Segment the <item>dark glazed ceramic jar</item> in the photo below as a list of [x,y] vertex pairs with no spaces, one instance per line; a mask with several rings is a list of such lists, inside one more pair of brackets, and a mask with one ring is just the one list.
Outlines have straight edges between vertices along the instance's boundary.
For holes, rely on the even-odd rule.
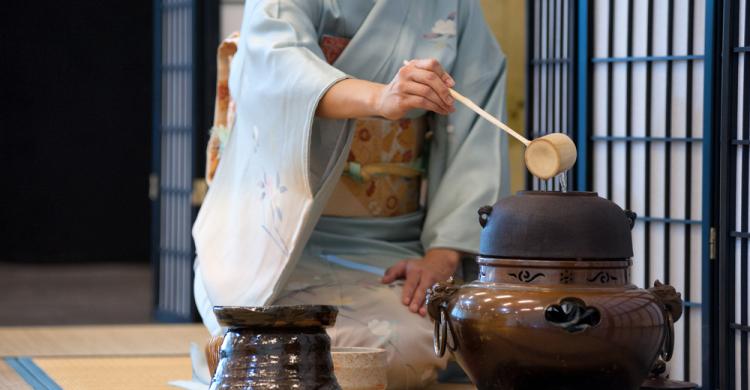
[[566,390],[634,390],[640,387],[658,356],[669,359],[672,349],[673,321],[681,315],[681,300],[671,287],[658,284],[650,290],[639,289],[630,282],[632,248],[630,231],[636,216],[592,193],[523,192],[479,210],[482,231],[479,280],[460,287],[447,283],[438,283],[428,293],[428,310],[435,323],[435,345],[438,356],[450,349],[478,389],[527,390],[537,389]]
[[225,336],[221,349],[218,367],[210,385],[210,389],[305,389],[336,390],[340,389],[334,375],[330,351],[330,339],[324,329],[335,324],[337,309],[332,306],[320,306],[305,305],[301,306],[237,307],[215,307],[214,311],[220,324],[229,328]]

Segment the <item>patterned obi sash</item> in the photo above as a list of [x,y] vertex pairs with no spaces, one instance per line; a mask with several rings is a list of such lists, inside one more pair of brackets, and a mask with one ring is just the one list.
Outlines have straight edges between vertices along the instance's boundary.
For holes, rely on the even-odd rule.
[[324,215],[359,217],[388,217],[402,215],[417,211],[420,206],[420,193],[423,174],[422,153],[425,132],[427,128],[427,119],[423,116],[418,118],[394,121],[372,118],[356,120],[352,147],[341,179],[324,211]]

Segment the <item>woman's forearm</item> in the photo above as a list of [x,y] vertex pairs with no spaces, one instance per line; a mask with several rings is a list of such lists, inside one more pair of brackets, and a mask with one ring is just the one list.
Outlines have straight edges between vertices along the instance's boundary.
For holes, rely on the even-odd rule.
[[347,119],[377,116],[392,120],[400,119],[406,115],[409,110],[418,109],[431,111],[444,115],[448,115],[455,110],[449,88],[456,84],[453,80],[443,69],[437,60],[433,59],[407,61],[399,70],[391,82],[387,85],[358,79],[346,79],[338,82],[331,87],[322,98],[316,110],[316,116],[331,119]]
[[328,90],[319,103],[316,112],[316,116],[331,119],[343,119],[379,116],[380,114],[377,109],[379,97],[382,90],[385,86],[383,84],[357,79],[345,79],[336,83]]

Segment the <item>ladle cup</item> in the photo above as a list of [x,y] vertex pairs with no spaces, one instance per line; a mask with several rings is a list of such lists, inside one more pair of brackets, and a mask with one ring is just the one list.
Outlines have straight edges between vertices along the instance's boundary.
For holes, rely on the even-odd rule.
[[500,128],[521,142],[526,146],[525,161],[527,168],[533,175],[541,179],[549,179],[570,169],[575,163],[577,156],[577,150],[575,144],[565,133],[551,133],[530,141],[478,106],[469,99],[450,88],[451,95],[457,100],[496,126]]

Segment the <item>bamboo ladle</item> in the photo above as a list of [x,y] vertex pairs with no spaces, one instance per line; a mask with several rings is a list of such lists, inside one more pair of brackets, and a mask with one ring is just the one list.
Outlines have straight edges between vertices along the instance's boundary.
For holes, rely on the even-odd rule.
[[478,106],[469,99],[450,88],[451,95],[457,100],[482,117],[523,143],[526,147],[524,157],[527,168],[533,175],[541,179],[549,179],[570,169],[575,163],[577,156],[577,150],[573,141],[566,135],[562,133],[551,133],[530,141]]

